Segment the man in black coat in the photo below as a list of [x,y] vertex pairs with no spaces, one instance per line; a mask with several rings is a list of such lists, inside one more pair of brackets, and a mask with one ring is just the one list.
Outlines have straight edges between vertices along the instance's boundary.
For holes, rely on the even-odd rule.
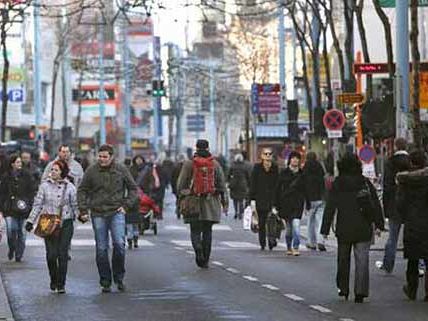
[[375,266],[388,273],[392,273],[394,266],[398,239],[402,223],[402,220],[397,210],[396,201],[396,196],[397,186],[395,177],[398,172],[406,171],[410,168],[409,156],[406,150],[407,146],[406,140],[402,138],[397,138],[395,141],[395,154],[387,161],[385,168],[385,173],[383,183],[383,206],[385,215],[389,220],[389,236],[385,248],[385,252],[383,262],[377,261]]
[[273,161],[273,151],[269,148],[263,148],[261,155],[261,163],[255,164],[251,174],[250,189],[250,195],[251,207],[253,211],[257,211],[259,219],[259,242],[262,250],[264,250],[266,245],[266,220],[269,212],[274,205],[275,191],[279,174],[278,166]]

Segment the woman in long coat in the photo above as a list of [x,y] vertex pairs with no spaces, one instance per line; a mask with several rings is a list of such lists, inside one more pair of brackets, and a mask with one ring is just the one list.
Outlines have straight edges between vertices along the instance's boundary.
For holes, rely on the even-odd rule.
[[[423,168],[426,166],[426,162],[424,153],[420,151],[415,151],[410,154],[410,161],[412,166],[413,172],[400,174],[396,175],[399,185],[397,200],[398,210],[404,222],[404,233],[403,237],[404,249],[404,256],[407,260],[407,269],[406,274],[407,284],[403,287],[403,291],[410,300],[415,300],[417,292],[419,279],[418,266],[419,259],[424,260],[426,266],[428,266],[428,168]],[[428,301],[428,277],[425,273],[425,301]]]
[[230,169],[228,177],[230,192],[231,199],[233,200],[234,208],[235,212],[234,219],[242,219],[243,214],[244,210],[244,201],[248,198],[250,183],[250,175],[247,164],[244,163],[244,159],[242,154],[237,154],[233,163]]
[[[369,180],[362,175],[362,165],[357,156],[353,154],[346,154],[338,163],[339,175],[334,182],[326,204],[321,230],[321,234],[326,238],[330,230],[337,210],[337,221],[335,229],[338,245],[337,271],[336,280],[339,295],[348,299],[349,293],[350,264],[351,260],[351,251],[353,248],[355,260],[355,303],[362,303],[365,297],[369,297],[369,252],[373,234],[373,224],[378,232],[384,229],[384,222],[382,210],[375,189]],[[367,191],[367,196],[371,201],[370,212],[363,211],[357,199],[357,195],[361,194],[362,190]]]

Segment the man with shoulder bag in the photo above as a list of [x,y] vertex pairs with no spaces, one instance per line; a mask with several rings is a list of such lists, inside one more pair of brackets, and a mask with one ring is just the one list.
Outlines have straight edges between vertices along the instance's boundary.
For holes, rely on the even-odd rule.
[[212,234],[212,225],[220,222],[222,208],[226,214],[228,206],[228,200],[224,174],[220,164],[213,157],[209,151],[209,141],[201,139],[196,142],[196,151],[192,160],[184,162],[177,184],[177,191],[181,198],[180,205],[180,211],[183,216],[185,223],[190,224],[192,245],[196,255],[196,265],[202,268],[208,268],[208,264],[211,252]]

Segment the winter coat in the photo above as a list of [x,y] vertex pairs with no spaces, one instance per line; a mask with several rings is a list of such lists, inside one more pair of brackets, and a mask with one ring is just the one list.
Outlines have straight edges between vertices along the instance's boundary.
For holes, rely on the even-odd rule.
[[[33,207],[27,221],[35,224],[40,214],[59,214],[63,204],[61,216],[62,221],[69,219],[74,219],[78,214],[76,191],[75,186],[67,180],[55,181],[49,178],[42,182],[35,198],[34,199]],[[66,189],[64,195],[64,188]]]
[[[165,194],[166,181],[164,173],[159,165],[148,163],[140,174],[137,180],[137,184],[144,192],[146,194],[151,197],[161,208]],[[155,185],[155,179],[153,175],[153,167],[154,165],[159,179],[159,185],[157,188]]]
[[396,196],[397,186],[395,180],[396,175],[398,172],[407,171],[410,167],[410,163],[408,154],[404,151],[399,151],[392,156],[387,162],[385,166],[385,171],[383,185],[383,206],[386,217],[390,218],[395,221],[401,222],[400,216],[396,208]]
[[231,167],[229,173],[228,182],[229,180],[230,195],[232,199],[237,200],[243,200],[248,197],[250,182],[250,178],[247,166],[244,162],[234,162]]
[[[0,211],[3,212],[4,216],[23,217],[27,217],[30,213],[33,202],[33,200],[37,187],[36,183],[30,173],[25,170],[21,170],[16,173],[9,172],[5,173],[1,179],[0,188]],[[12,204],[18,200],[23,200],[27,205],[27,210],[22,212],[20,211],[14,211],[14,207],[16,207]]]
[[171,177],[171,185],[173,194],[177,196],[178,195],[177,190],[177,182],[184,162],[177,162],[174,166]]
[[[138,224],[142,222],[142,214],[140,213],[140,209],[139,202],[136,202],[132,208],[130,208],[125,217],[126,224]],[[130,172],[134,180],[135,181],[136,181],[140,173],[144,170],[145,164],[138,165],[134,163],[133,163],[130,168]]]
[[304,185],[306,193],[307,199],[309,201],[318,201],[324,199],[325,191],[325,184],[324,175],[325,177],[324,169],[318,161],[307,161],[303,169]]
[[404,235],[403,239],[404,245],[404,257],[410,259],[419,259],[421,258],[428,259],[428,167],[423,170],[415,171],[410,173],[396,175],[399,182],[399,186],[397,194],[397,208],[403,220],[404,226]]
[[275,189],[277,184],[279,173],[278,166],[273,163],[269,171],[266,171],[261,163],[259,163],[254,165],[251,175],[250,192],[250,200],[256,201],[256,209],[263,212],[270,211],[274,205],[275,195]]
[[279,176],[275,194],[275,205],[279,212],[280,217],[288,221],[295,219],[301,219],[303,212],[306,198],[305,193],[305,185],[303,173],[300,169],[295,173],[288,167],[286,169],[282,170]]
[[[82,167],[80,163],[73,159],[70,159],[68,163],[69,169],[70,169],[69,174],[69,175],[72,179],[72,183],[78,188],[83,178],[84,172]],[[53,161],[52,161],[48,164],[44,170],[42,177],[42,181],[47,179],[49,176],[54,162],[59,159],[58,157]]]
[[[329,194],[324,213],[321,231],[321,235],[328,235],[335,215],[337,210],[337,221],[335,231],[338,242],[352,243],[365,242],[371,241],[373,233],[373,222],[379,230],[384,230],[384,220],[381,206],[374,187],[368,180],[361,175],[340,175],[335,180],[331,191]],[[357,193],[365,187],[365,181],[370,189],[372,202],[375,208],[374,212],[370,218],[362,214],[357,202]]]
[[[185,218],[184,223],[190,223],[196,220],[203,221],[209,221],[215,223],[219,223],[221,219],[222,205],[227,207],[227,192],[224,174],[220,164],[214,159],[214,171],[215,179],[214,183],[215,187],[215,194],[200,196],[201,211],[197,219],[191,219]],[[177,190],[180,195],[183,190],[190,189],[191,183],[193,176],[193,160],[189,160],[184,162],[177,184]],[[206,154],[204,157],[208,157]]]
[[137,193],[137,186],[132,177],[128,169],[123,165],[113,161],[111,165],[107,167],[102,167],[97,163],[89,167],[85,173],[81,184],[78,189],[78,201],[80,211],[86,211],[91,210],[91,216],[110,216],[116,214],[116,210],[123,206],[127,212],[133,208],[138,200]]

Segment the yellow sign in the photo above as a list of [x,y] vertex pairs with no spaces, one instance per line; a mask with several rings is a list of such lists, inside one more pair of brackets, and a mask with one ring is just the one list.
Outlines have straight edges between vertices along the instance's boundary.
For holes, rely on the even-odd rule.
[[363,94],[355,93],[345,93],[338,95],[338,102],[342,104],[360,104],[364,103],[365,99],[364,95]]
[[428,109],[428,72],[420,72],[420,83],[419,98],[420,108],[423,109]]

